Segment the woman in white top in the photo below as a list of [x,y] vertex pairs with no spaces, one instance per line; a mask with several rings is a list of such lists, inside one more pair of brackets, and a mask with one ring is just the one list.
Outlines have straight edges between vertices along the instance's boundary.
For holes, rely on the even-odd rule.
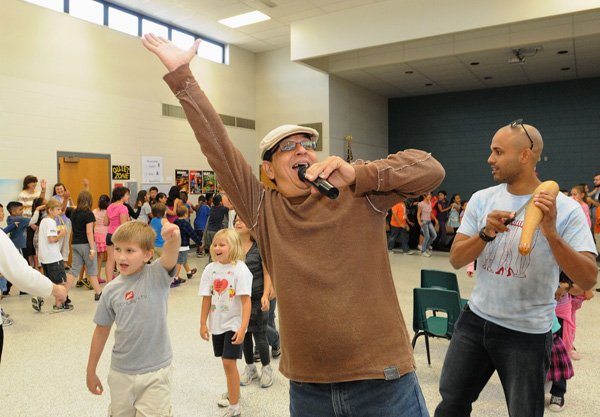
[[38,182],[38,178],[32,175],[27,175],[23,181],[23,187],[17,198],[17,201],[23,204],[23,215],[27,217],[32,217],[32,208],[33,200],[39,197],[45,198],[46,182],[43,178],[40,183],[41,187],[40,191],[36,190]]

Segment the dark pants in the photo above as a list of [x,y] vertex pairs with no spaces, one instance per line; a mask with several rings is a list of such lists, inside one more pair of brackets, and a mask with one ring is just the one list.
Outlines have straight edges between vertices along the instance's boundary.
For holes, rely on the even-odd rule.
[[4,336],[3,327],[0,323],[0,363],[1,361],[3,348]]
[[504,328],[481,318],[471,311],[467,305],[456,325],[445,359],[440,380],[440,392],[442,399],[435,412],[435,417],[456,417],[471,416],[472,405],[494,372],[497,371],[502,384],[510,417],[541,417],[544,413],[544,387],[546,375],[549,368],[552,343],[552,331],[542,334],[528,334]]
[[270,362],[270,357],[269,345],[267,341],[266,331],[260,332],[247,332],[244,339],[243,348],[244,357],[246,364],[250,365],[250,364],[254,363],[254,351],[253,336],[256,343],[257,352],[258,350],[260,357],[262,366],[267,366]]
[[276,328],[275,321],[275,317],[276,299],[270,300],[269,315],[267,331],[267,336],[268,344],[274,349],[278,349],[280,346],[279,334]]
[[425,417],[429,416],[415,373],[411,372],[398,379],[389,381],[383,380],[367,380],[327,384],[303,383],[290,381],[290,417]]
[[399,236],[400,239],[401,249],[405,252],[409,252],[409,243],[408,245],[409,238],[409,234],[407,230],[403,228],[391,226],[390,228],[390,232],[388,240],[388,250],[392,250],[395,246],[395,243]]

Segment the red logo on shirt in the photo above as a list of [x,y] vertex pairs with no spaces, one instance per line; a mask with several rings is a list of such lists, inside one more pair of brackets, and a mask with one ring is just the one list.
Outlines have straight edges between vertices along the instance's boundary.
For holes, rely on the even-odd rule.
[[134,292],[132,291],[130,291],[125,294],[125,300],[130,300],[134,298]]
[[228,283],[227,279],[215,279],[213,283],[214,289],[220,296],[222,292],[227,289],[228,285]]

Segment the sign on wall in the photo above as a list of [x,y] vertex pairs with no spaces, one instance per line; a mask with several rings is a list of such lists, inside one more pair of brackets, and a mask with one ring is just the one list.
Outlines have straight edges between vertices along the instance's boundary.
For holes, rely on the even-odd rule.
[[112,179],[115,180],[130,180],[130,166],[128,165],[112,165]]
[[147,156],[142,156],[142,183],[163,183],[163,157]]

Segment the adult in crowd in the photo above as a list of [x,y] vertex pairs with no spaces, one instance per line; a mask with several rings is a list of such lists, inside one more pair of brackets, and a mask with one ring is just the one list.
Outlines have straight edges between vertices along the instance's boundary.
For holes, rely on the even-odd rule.
[[[416,375],[410,340],[399,305],[391,273],[384,229],[387,210],[406,196],[426,193],[436,188],[444,177],[444,169],[430,154],[417,150],[409,150],[391,155],[386,159],[370,162],[358,161],[353,165],[334,155],[318,163],[316,149],[318,132],[311,128],[293,125],[280,126],[266,135],[259,145],[267,177],[276,182],[278,189],[267,189],[253,174],[253,170],[239,150],[234,147],[220,118],[194,79],[188,64],[195,55],[200,42],[183,51],[163,38],[147,35],[142,39],[147,49],[156,54],[170,72],[165,79],[180,101],[203,152],[242,221],[252,230],[276,289],[279,304],[282,351],[280,370],[290,381],[290,413],[292,417],[334,416],[349,408],[355,416],[428,416]],[[297,174],[301,166],[306,167],[306,180],[326,180],[339,189],[339,198],[332,200],[321,195]]]
[[[596,251],[588,225],[579,204],[561,193],[556,197],[546,191],[531,195],[540,183],[535,169],[543,150],[542,137],[536,128],[518,120],[498,130],[492,139],[488,161],[494,180],[501,184],[476,192],[470,200],[450,253],[450,261],[454,268],[462,268],[477,258],[477,282],[468,303],[455,326],[443,367],[440,382],[441,402],[434,413],[436,417],[456,417],[469,416],[475,401],[493,373],[497,370],[506,398],[510,417],[537,417],[544,415],[544,384],[550,361],[552,342],[551,328],[556,303],[554,296],[559,284],[559,271],[563,270],[582,290],[590,289],[596,282],[597,270],[595,262]],[[517,210],[531,199],[544,215],[534,236],[530,255],[521,255],[518,249],[524,221],[524,213],[514,218]]]

